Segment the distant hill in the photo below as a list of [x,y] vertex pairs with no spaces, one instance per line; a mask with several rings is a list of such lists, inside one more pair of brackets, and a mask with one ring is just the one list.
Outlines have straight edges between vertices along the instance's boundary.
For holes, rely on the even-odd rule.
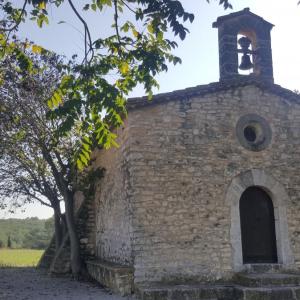
[[0,248],[10,247],[13,248],[43,249],[47,247],[53,234],[53,218],[45,220],[36,218],[16,219],[10,218],[12,219],[0,219]]

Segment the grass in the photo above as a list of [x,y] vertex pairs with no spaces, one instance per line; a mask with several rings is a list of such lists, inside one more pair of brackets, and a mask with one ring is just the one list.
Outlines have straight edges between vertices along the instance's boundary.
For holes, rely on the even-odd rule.
[[0,249],[0,267],[32,267],[36,266],[38,262],[44,251],[44,250],[22,249]]

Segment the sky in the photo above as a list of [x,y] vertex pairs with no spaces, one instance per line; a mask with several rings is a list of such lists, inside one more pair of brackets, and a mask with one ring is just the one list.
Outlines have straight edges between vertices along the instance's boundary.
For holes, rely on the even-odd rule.
[[[219,80],[218,43],[217,29],[212,28],[212,23],[220,16],[249,7],[252,12],[262,17],[266,20],[275,25],[271,32],[272,42],[274,77],[275,83],[292,90],[300,90],[299,70],[300,64],[300,42],[299,38],[300,24],[300,8],[297,4],[298,0],[231,0],[234,9],[224,11],[223,7],[218,5],[218,1],[211,0],[209,5],[205,0],[181,0],[186,11],[194,13],[195,17],[193,24],[185,23],[190,32],[183,42],[178,41],[179,47],[173,52],[183,60],[182,64],[175,67],[170,66],[168,72],[161,74],[157,78],[161,88],[155,93],[162,93],[217,81]],[[41,29],[31,22],[22,25],[18,36],[22,38],[26,37],[38,44],[46,48],[69,57],[76,53],[82,56],[84,52],[83,47],[83,38],[81,25],[66,4],[59,9],[51,7],[49,17],[51,24]],[[112,14],[108,10],[101,14],[92,12],[82,14],[88,23],[94,38],[108,35],[112,32],[110,28]],[[25,212],[18,211],[13,217],[23,218],[34,216],[46,219],[52,215],[52,210],[37,204],[32,204],[25,208]],[[143,88],[139,87],[129,96],[144,96]],[[88,1],[77,0],[73,1],[79,9]],[[12,217],[10,214],[0,211],[0,218]],[[66,23],[58,24],[61,20]]]

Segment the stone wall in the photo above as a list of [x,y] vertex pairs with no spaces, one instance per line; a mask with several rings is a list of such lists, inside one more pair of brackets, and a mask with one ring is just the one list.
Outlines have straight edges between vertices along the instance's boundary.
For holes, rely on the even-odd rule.
[[[95,244],[96,244],[95,240],[96,236],[95,219],[95,206],[93,197],[84,198],[83,194],[81,192],[77,192],[75,196],[75,201],[76,223],[78,236],[80,244],[81,254],[84,260],[91,259],[95,256]],[[80,207],[78,206],[80,203]]]
[[[185,279],[216,279],[231,275],[233,258],[230,239],[231,207],[225,200],[226,192],[233,178],[246,170],[262,169],[283,185],[288,195],[286,206],[287,210],[288,230],[296,265],[300,267],[300,179],[299,172],[300,142],[300,106],[253,86],[246,86],[225,91],[192,98],[184,98],[129,111],[127,131],[130,136],[130,151],[122,158],[130,161],[129,171],[132,188],[132,229],[133,251],[136,282],[151,281],[181,281]],[[126,197],[118,187],[122,184],[125,190],[128,186],[124,177],[120,161],[120,152],[113,151],[108,158],[102,157],[109,167],[107,181],[102,185],[102,201],[107,210],[113,212],[113,216],[102,216],[98,221],[98,228],[107,228],[98,232],[98,253],[108,258],[111,250],[112,258],[116,256],[115,249],[123,249],[120,241],[129,247],[128,242],[127,226],[128,218],[119,205]],[[240,117],[251,113],[263,117],[270,125],[272,132],[271,144],[263,151],[256,152],[245,149],[240,143],[236,135],[236,125]],[[117,247],[112,242],[112,237],[120,237]],[[114,231],[122,227],[119,235]],[[127,249],[123,255],[127,261]]]
[[127,133],[127,129],[120,128],[117,133],[119,138],[117,143],[121,144],[119,148],[112,148],[109,150],[100,150],[93,155],[94,163],[94,167],[105,168],[104,176],[97,184],[95,199],[96,225],[96,254],[97,258],[108,261],[125,265],[132,265],[131,232],[131,221],[129,199],[129,187],[130,185],[128,173],[128,153],[129,143]]

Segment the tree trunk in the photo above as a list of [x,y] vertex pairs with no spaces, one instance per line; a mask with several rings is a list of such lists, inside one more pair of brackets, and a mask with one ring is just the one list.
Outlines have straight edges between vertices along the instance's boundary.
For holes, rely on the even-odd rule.
[[56,252],[57,252],[61,245],[63,237],[63,230],[62,217],[60,211],[57,211],[55,208],[54,213],[54,222],[55,236],[55,240]]
[[[64,174],[61,170],[66,166],[59,166],[62,168],[60,171],[56,165],[49,151],[45,145],[42,148],[42,153],[44,158],[50,166],[58,188],[60,192],[63,196],[65,204],[65,210],[66,222],[70,240],[70,247],[71,257],[70,257],[72,273],[75,279],[79,277],[83,265],[80,256],[80,245],[79,240],[77,234],[75,222],[73,205],[74,197],[73,199],[74,193],[68,188],[69,182],[64,178]],[[60,154],[54,153],[58,156]],[[61,160],[59,158],[59,163]]]
[[69,192],[65,195],[64,201],[65,199],[65,209],[66,221],[70,240],[71,256],[70,261],[71,259],[71,267],[73,276],[77,279],[81,273],[82,263],[80,256],[80,245],[76,229],[74,214],[73,203],[74,199],[73,198],[73,193]]
[[61,214],[61,223],[63,236],[67,233],[68,229],[67,230],[66,218],[65,214]]

